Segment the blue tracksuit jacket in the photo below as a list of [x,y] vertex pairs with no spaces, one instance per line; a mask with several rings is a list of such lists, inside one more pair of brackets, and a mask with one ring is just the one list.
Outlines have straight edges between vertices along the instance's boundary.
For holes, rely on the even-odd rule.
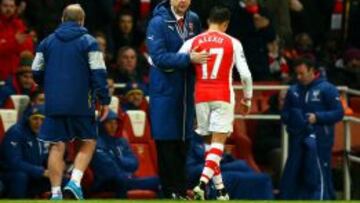
[[57,28],[55,32],[43,40],[38,47],[37,52],[32,67],[36,81],[44,87],[46,102],[46,114],[51,116],[60,115],[90,116],[94,115],[94,107],[96,96],[100,103],[105,105],[110,103],[110,99],[107,87],[106,76],[106,69],[101,52],[95,39],[87,33],[86,29],[75,22],[64,22]]
[[6,132],[5,137],[2,143],[1,148],[1,161],[3,166],[7,172],[14,172],[18,171],[22,172],[26,174],[32,178],[39,178],[43,177],[44,169],[45,171],[46,162],[48,154],[48,150],[43,143],[37,140],[37,135],[33,132],[31,130],[28,124],[29,115],[24,115],[22,120],[14,125]]
[[138,161],[131,149],[126,139],[124,138],[115,138],[104,134],[100,134],[99,138],[97,140],[96,152],[94,154],[91,164],[92,169],[94,170],[95,176],[99,175],[99,178],[105,177],[114,177],[118,175],[129,177],[135,172],[138,167]]
[[153,16],[148,25],[146,40],[150,56],[150,88],[149,92],[150,100],[150,113],[153,137],[157,140],[175,140],[184,139],[192,134],[194,111],[193,90],[194,92],[194,76],[193,69],[188,68],[191,62],[188,54],[178,54],[177,52],[185,40],[192,37],[201,32],[201,27],[199,19],[195,13],[188,11],[185,16],[185,25],[184,32],[181,32],[177,24],[176,19],[170,8],[169,1],[163,1],[153,10]]
[[[331,168],[331,152],[334,140],[334,124],[342,119],[343,115],[343,110],[336,87],[329,83],[323,78],[318,78],[306,87],[298,84],[291,86],[287,94],[282,114],[282,120],[287,126],[287,130],[289,134],[289,155],[281,182],[281,197],[285,199],[334,199],[335,195],[332,181]],[[314,125],[308,124],[306,113],[315,113],[317,121]]]

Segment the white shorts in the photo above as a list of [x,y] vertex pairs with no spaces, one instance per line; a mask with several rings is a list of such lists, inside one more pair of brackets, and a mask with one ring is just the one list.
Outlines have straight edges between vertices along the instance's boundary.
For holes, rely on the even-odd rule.
[[233,130],[234,110],[234,104],[221,101],[215,101],[211,102],[204,102],[196,104],[197,128],[196,130],[197,134],[204,136],[210,135],[214,132],[222,133],[226,133],[230,134]]

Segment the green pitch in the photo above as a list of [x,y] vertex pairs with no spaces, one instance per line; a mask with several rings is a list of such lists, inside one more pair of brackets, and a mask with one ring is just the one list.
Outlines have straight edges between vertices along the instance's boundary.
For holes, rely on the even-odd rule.
[[[181,202],[192,203],[198,203],[202,202],[207,203],[224,202],[222,201],[189,201],[183,200],[185,201],[173,200],[85,200],[81,201],[71,200],[56,201],[42,200],[0,200],[0,203],[177,203]],[[229,201],[225,201],[225,202],[236,203],[285,203],[289,202],[298,203],[320,203],[318,202],[325,203],[343,203],[358,202],[360,203],[360,200],[356,201],[345,201],[341,200],[335,201],[264,201],[250,200],[246,201],[242,200],[233,200]]]

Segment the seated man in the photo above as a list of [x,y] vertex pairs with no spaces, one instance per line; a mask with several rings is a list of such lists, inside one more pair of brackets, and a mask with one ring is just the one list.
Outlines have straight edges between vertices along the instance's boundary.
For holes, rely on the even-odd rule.
[[145,97],[146,91],[146,86],[144,85],[145,84],[132,82],[127,84],[124,91],[125,93],[125,100],[126,101],[122,102],[122,106],[121,106],[124,111],[131,110],[142,110],[146,112],[148,112],[148,104]]
[[30,113],[33,107],[33,106],[44,105],[45,101],[45,96],[42,90],[38,88],[36,88],[35,91],[32,92],[30,96],[30,101],[23,114],[25,115]]
[[48,154],[48,150],[46,146],[37,139],[44,117],[44,106],[34,106],[30,112],[26,115],[6,132],[5,137],[1,146],[1,156],[2,168],[4,168],[4,181],[7,187],[7,198],[30,198],[43,192],[49,187],[48,171],[45,167]]
[[4,107],[5,104],[11,95],[20,94],[29,95],[29,96],[35,91],[36,87],[36,85],[33,79],[33,76],[31,68],[31,62],[27,62],[27,60],[22,60],[19,68],[17,69],[15,77],[11,77],[6,81],[4,86],[0,89],[0,107]]
[[[233,158],[231,154],[224,153],[221,163],[220,168],[222,173],[223,183],[228,192],[231,199],[273,199],[272,190],[271,178],[267,175],[259,173],[255,173],[244,161]],[[206,147],[208,147],[198,135],[194,135],[191,141],[191,147],[188,154],[187,163],[187,169],[189,188],[193,188],[198,182],[200,176],[201,176],[204,164],[205,164],[205,155]],[[215,187],[211,186],[210,190],[206,196],[209,198],[216,198],[220,195],[216,193]],[[216,184],[219,184],[218,180]],[[215,183],[215,180],[212,181]]]
[[134,178],[132,174],[138,169],[138,161],[125,138],[119,137],[118,128],[118,116],[112,111],[110,111],[107,118],[100,124],[99,133],[96,149],[91,164],[91,168],[93,169],[95,178],[94,184],[91,190],[92,192],[107,191],[115,192],[117,197],[122,198],[126,197],[127,190],[134,189],[142,189],[158,191],[159,185],[158,177],[141,178]]

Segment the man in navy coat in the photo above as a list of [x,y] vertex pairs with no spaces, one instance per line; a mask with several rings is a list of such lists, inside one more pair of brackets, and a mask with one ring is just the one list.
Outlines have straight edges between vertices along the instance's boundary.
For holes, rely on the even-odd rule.
[[158,4],[153,11],[153,16],[148,25],[146,40],[149,51],[149,61],[151,65],[150,72],[150,87],[149,91],[150,101],[150,113],[152,134],[155,140],[158,154],[160,180],[165,198],[182,198],[186,196],[186,178],[185,171],[186,153],[188,146],[188,138],[191,136],[193,128],[194,106],[193,96],[194,84],[194,76],[193,69],[189,68],[191,62],[196,63],[203,63],[207,61],[208,54],[204,52],[196,52],[195,50],[189,54],[181,53],[177,53],[184,41],[200,33],[201,29],[200,21],[197,15],[188,9],[192,0],[165,0]]
[[290,87],[286,95],[284,107],[282,113],[282,120],[287,126],[287,130],[289,134],[289,156],[283,174],[280,187],[282,199],[312,199],[316,200],[331,199],[335,199],[335,193],[332,180],[331,167],[331,161],[332,149],[334,141],[334,127],[337,122],[342,120],[344,114],[337,88],[325,80],[311,60],[305,58],[301,58],[294,62],[294,67],[298,82]]

